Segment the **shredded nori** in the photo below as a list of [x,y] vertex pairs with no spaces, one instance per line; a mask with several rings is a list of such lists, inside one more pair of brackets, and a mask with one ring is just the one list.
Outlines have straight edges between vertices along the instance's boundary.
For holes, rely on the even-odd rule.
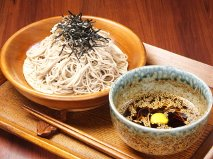
[[82,17],[82,13],[75,15],[69,11],[68,10],[69,14],[68,16],[64,16],[62,21],[57,25],[57,29],[60,29],[59,35],[55,37],[57,39],[62,36],[63,36],[67,43],[68,44],[63,45],[62,49],[59,55],[59,57],[62,53],[65,46],[68,45],[71,49],[70,56],[73,52],[74,53],[78,60],[79,60],[82,55],[86,53],[90,50],[95,50],[92,48],[97,47],[101,47],[104,45],[100,45],[100,42],[106,42],[108,43],[109,38],[105,38],[97,33],[101,30],[99,29],[94,29],[93,25],[94,21],[89,19],[83,20]]

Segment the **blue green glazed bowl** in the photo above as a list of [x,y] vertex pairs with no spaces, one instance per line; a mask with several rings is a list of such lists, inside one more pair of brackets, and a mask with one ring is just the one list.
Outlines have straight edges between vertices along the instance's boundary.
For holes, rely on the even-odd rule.
[[[125,74],[115,81],[110,90],[109,97],[111,116],[113,124],[121,138],[125,143],[134,149],[147,154],[154,155],[168,155],[176,153],[184,150],[191,146],[195,142],[199,139],[205,129],[207,122],[208,117],[210,113],[212,105],[212,95],[210,90],[208,86],[200,79],[196,76],[192,74],[176,68],[167,66],[146,66],[129,71]],[[201,114],[199,118],[193,122],[187,125],[175,128],[165,129],[161,129],[146,127],[135,123],[127,119],[122,115],[126,108],[123,107],[127,102],[140,92],[145,93],[154,93],[158,92],[163,93],[170,93],[184,98],[188,100],[196,106]]]

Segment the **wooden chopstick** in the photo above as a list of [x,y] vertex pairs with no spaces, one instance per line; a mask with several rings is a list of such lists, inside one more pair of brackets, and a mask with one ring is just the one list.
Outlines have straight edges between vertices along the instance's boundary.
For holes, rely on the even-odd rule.
[[130,159],[134,158],[132,157],[127,154],[126,154],[112,146],[97,139],[87,134],[86,133],[71,126],[53,118],[47,115],[33,109],[25,105],[22,107],[31,114],[48,123],[60,129],[67,134],[77,139],[94,148],[112,157],[122,159]]

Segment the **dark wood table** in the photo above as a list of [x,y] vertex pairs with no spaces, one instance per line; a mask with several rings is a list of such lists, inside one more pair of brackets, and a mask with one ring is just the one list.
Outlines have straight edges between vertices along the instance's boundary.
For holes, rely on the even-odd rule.
[[[85,15],[92,15],[107,18],[116,21],[125,25],[131,29],[140,37],[142,41],[196,60],[213,66],[213,0],[152,0],[154,1],[146,0],[0,0],[0,47],[2,47],[7,39],[14,33],[21,28],[33,22],[46,18],[66,14],[68,10],[77,13],[81,12]],[[14,158],[18,159],[31,158],[49,158],[53,159],[58,157],[20,138],[1,130],[0,131],[0,158]],[[5,80],[1,75],[0,83],[3,83]]]

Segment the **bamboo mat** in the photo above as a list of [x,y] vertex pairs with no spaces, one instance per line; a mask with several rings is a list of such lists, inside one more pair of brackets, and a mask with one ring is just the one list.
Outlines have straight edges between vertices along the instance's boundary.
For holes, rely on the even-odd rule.
[[[36,136],[36,127],[37,119],[32,116],[26,112],[20,107],[24,104],[29,105],[43,112],[57,116],[57,111],[42,107],[30,101],[24,97],[18,92],[14,88],[9,82],[6,82],[0,86],[0,118],[6,122],[10,122],[10,126],[15,127],[19,126],[23,131],[28,133],[32,135],[36,140],[42,141],[43,145],[40,142],[36,144],[47,149],[47,147],[45,147],[45,143],[47,143],[62,150],[63,153],[55,153],[63,157],[69,156],[64,153],[73,154],[78,157],[83,158],[89,158],[93,159],[104,158],[110,158],[109,156],[105,156],[103,153],[99,152],[68,136],[60,132],[56,135],[49,139],[44,139]],[[148,156],[132,149],[125,144],[119,137],[117,133],[113,127],[110,118],[109,108],[107,105],[93,110],[81,112],[70,112],[68,115],[68,119],[67,123],[81,130],[102,141],[112,145],[121,150],[125,153],[129,154],[135,159],[139,158],[143,159],[150,158],[161,158],[184,159],[188,159],[192,157],[203,141],[213,129],[213,125],[207,125],[206,129],[201,138],[199,138],[197,142],[187,150],[177,154],[169,156],[159,157]],[[5,126],[2,127],[5,129],[9,129]],[[9,131],[14,131],[11,127]],[[1,121],[0,126],[3,126]],[[32,139],[26,139],[31,141]]]

